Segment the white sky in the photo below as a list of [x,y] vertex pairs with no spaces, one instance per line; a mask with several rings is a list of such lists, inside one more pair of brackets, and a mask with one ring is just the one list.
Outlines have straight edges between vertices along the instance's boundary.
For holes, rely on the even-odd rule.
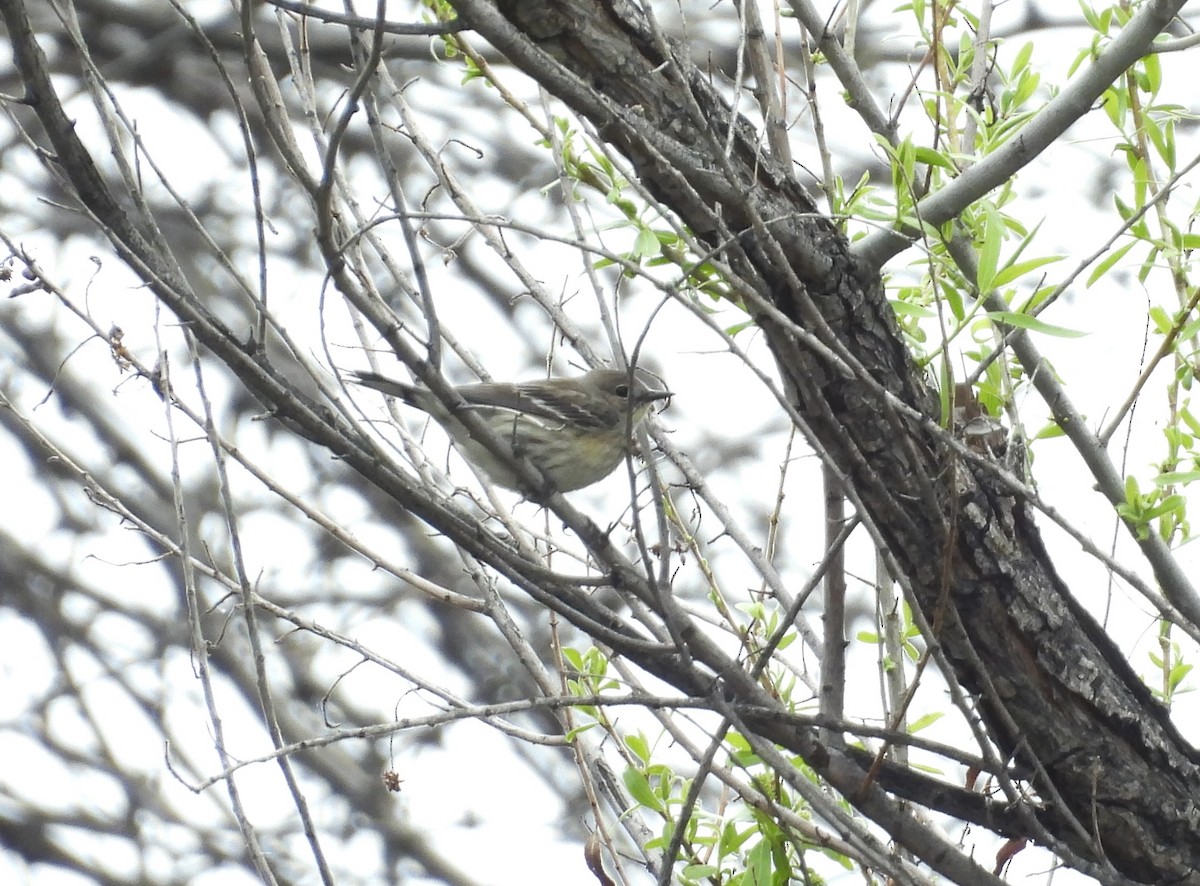
[[[589,882],[576,844],[560,840],[561,806],[551,789],[531,775],[508,741],[480,724],[444,728],[436,745],[415,746],[400,736],[404,790],[395,800],[396,815],[416,824],[456,863],[484,884]],[[761,528],[774,499],[786,436],[769,397],[687,312],[671,306],[652,323],[645,350],[677,396],[661,420],[706,473],[707,481],[747,524]],[[1080,284],[1042,319],[1089,333],[1081,339],[1038,338],[1082,412],[1095,424],[1124,397],[1140,371],[1146,303],[1171,304],[1170,281],[1159,271],[1143,285],[1129,274],[1115,275],[1087,290]],[[0,529],[23,542],[60,552],[82,580],[113,593],[113,604],[150,611],[176,606],[175,595],[138,536],[107,519],[108,532],[79,538],[58,529],[61,503],[49,498],[36,465],[0,434],[0,459],[11,467],[8,498],[20,507],[0,508]],[[79,779],[21,735],[21,721],[55,680],[56,664],[26,625],[0,610],[0,761],[0,809],[32,796],[68,808],[108,809],[121,801],[104,779]],[[1037,250],[1065,256],[1047,271],[1051,281],[1100,244],[1115,224],[1108,202],[1096,205],[1094,179],[1113,151],[1113,134],[1097,112],[1019,176],[1020,215],[1028,225],[1043,224]],[[19,238],[78,304],[86,304],[101,327],[122,326],[131,349],[153,363],[153,302],[124,269],[90,242],[21,228],[21,219],[6,212],[0,225]],[[227,801],[219,786],[197,797],[178,785],[164,767],[160,734],[89,661],[76,661],[75,674],[111,728],[110,742],[160,785],[163,800],[200,821]],[[240,173],[215,164],[208,132],[179,122],[146,93],[122,92],[121,101],[170,179],[191,198],[245,184]],[[443,318],[499,379],[527,372],[527,351],[497,333],[496,317],[477,295],[456,284],[456,267],[431,248],[427,256],[434,290],[448,307]],[[1037,443],[1034,471],[1040,492],[1104,548],[1112,538],[1112,513],[1091,487],[1066,439]],[[318,315],[320,275],[299,273],[280,262],[272,265],[272,283],[292,333],[321,361],[319,318],[339,366],[363,366],[341,308]],[[105,344],[97,339],[70,356],[68,371],[91,379],[156,460],[168,458],[160,402],[139,382],[121,384]],[[313,606],[313,614],[456,691],[469,691],[420,637],[421,618],[411,625]],[[308,527],[259,510],[245,519],[251,573],[280,588],[308,576]],[[798,587],[820,555],[815,461],[807,457],[789,473],[785,573]],[[164,716],[195,723],[193,752],[216,770],[209,729],[189,661],[177,660],[143,674],[147,686],[168,680],[176,691]],[[0,374],[11,380],[16,403],[47,434],[86,454],[87,435],[51,401],[33,410],[47,392],[24,379],[0,349]],[[1134,421],[1127,464],[1147,488],[1163,449],[1159,420],[1165,376],[1149,384]],[[1096,612],[1108,601],[1105,571],[1042,519],[1046,540],[1075,595]],[[1145,606],[1117,590],[1108,626],[1140,674],[1152,673],[1146,653],[1158,645]],[[245,768],[238,777],[254,823],[267,830],[293,817],[290,801],[281,805],[277,770],[270,764]],[[267,442],[265,428],[243,423],[226,430],[282,479],[308,483],[308,465],[291,443]],[[587,291],[578,258],[557,247],[537,247],[513,235],[550,291]],[[17,313],[55,329],[69,342],[83,341],[88,330],[47,296],[0,301],[0,324]],[[1060,80],[1085,36],[1078,31],[1035,34],[1034,64],[1046,85]],[[329,492],[319,502],[339,524],[384,550],[393,537],[366,514],[360,497]],[[220,705],[237,756],[261,755],[270,745],[242,701],[227,694]],[[135,662],[150,642],[134,620],[79,599],[95,609],[94,628]],[[550,206],[533,190],[512,201],[498,184],[486,208],[532,224],[554,224]],[[848,168],[864,155],[861,127],[828,88],[821,101],[829,132],[849,133]],[[713,545],[712,565],[728,588],[757,583],[753,571],[730,546]],[[383,698],[380,715],[387,718],[396,680],[368,668],[354,674],[350,688],[364,700]],[[871,714],[876,683],[873,647],[852,651],[853,681],[871,689],[850,703]],[[572,497],[602,520],[625,488],[620,473],[598,488]],[[0,881],[51,884],[82,882],[60,871],[25,872],[0,853]],[[651,293],[622,300],[622,324],[633,339],[658,301]],[[329,577],[340,587],[385,588],[390,581],[363,564]],[[1045,856],[1031,851],[1017,856],[1010,881],[1044,882]],[[717,443],[744,440],[760,457],[730,465],[714,454]],[[1186,735],[1200,736],[1194,695],[1179,696],[1176,719]],[[1048,410],[1031,394],[1021,399],[1023,417],[1032,432],[1044,424]],[[190,483],[212,470],[205,452],[194,446],[184,470]],[[1168,81],[1194,63],[1189,53],[1162,57]],[[748,331],[737,339],[763,366],[769,365],[759,337]],[[176,869],[180,858],[161,857],[145,875],[150,883]],[[24,160],[17,157],[0,174],[4,188],[17,188]],[[492,131],[512,122],[470,119],[484,148]],[[938,692],[923,696],[913,716],[949,707]],[[236,883],[229,871],[196,872],[195,883]],[[73,735],[72,712],[51,708],[61,736]],[[585,293],[567,304],[580,323],[592,315]],[[267,495],[242,476],[237,489],[248,504]],[[352,849],[335,863],[378,858],[374,848]],[[1185,573],[1198,574],[1194,545],[1179,552]],[[1181,158],[1196,152],[1195,137],[1179,131]],[[121,841],[96,840],[95,851],[120,855]],[[334,821],[347,813],[334,801],[316,811]],[[413,89],[413,105],[437,101],[438,93]],[[331,654],[327,673],[333,681],[347,665]],[[520,519],[541,520],[532,505],[515,507]],[[378,418],[378,398],[357,397]],[[914,257],[911,252],[893,263],[897,273]],[[869,577],[869,561],[858,560],[856,573]],[[223,380],[209,373],[219,403]],[[88,136],[89,116],[81,112],[81,130]],[[1060,873],[1054,883],[1083,882]],[[91,508],[81,495],[70,507]],[[1181,199],[1194,200],[1189,182]],[[997,26],[1010,10],[1000,5]],[[616,249],[624,232],[609,236]],[[535,326],[531,338],[548,340]]]

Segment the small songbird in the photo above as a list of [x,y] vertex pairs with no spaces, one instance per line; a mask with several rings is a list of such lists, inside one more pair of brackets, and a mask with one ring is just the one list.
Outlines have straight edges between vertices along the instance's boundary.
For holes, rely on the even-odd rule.
[[[585,488],[609,476],[626,454],[630,431],[644,420],[655,403],[672,396],[655,376],[644,370],[597,369],[577,377],[513,383],[473,383],[454,388],[468,406],[517,457],[525,458],[540,470],[560,493]],[[489,450],[442,400],[428,389],[370,372],[350,371],[350,380],[400,399],[432,416],[440,423],[465,456],[497,484],[514,491],[525,492],[515,473]]]

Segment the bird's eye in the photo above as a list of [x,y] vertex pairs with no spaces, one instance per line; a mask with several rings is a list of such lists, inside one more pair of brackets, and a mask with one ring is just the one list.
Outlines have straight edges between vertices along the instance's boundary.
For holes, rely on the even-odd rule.
[[630,392],[628,384],[620,384],[614,389],[614,393],[619,397],[623,398],[627,398]]

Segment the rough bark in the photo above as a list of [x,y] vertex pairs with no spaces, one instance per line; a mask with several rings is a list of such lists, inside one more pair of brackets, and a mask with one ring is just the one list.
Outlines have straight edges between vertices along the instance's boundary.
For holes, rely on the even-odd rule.
[[[752,128],[733,114],[705,73],[622,5],[595,0],[563,2],[456,0],[463,20],[582,116],[630,159],[645,186],[710,247],[767,336],[807,433],[828,454],[856,505],[874,524],[962,682],[976,692],[993,740],[1028,773],[1046,806],[1038,821],[1083,858],[1111,862],[1126,878],[1146,882],[1195,882],[1200,863],[1200,778],[1194,753],[1099,627],[1072,598],[1042,545],[1028,504],[977,461],[966,460],[936,425],[937,400],[905,349],[877,273],[854,262],[845,240],[790,177],[759,152]],[[28,103],[40,117],[66,185],[156,294],[283,424],[336,453],[397,502],[521,588],[640,666],[690,694],[758,704],[768,701],[748,675],[701,637],[688,634],[690,656],[633,631],[572,579],[549,572],[427,490],[380,465],[372,450],[323,403],[291,389],[260,347],[219,322],[191,290],[151,221],[136,217],[113,197],[58,101],[20,3],[2,3]],[[740,708],[744,724],[803,757],[868,815],[884,817],[886,798],[861,780],[868,761],[820,743],[816,732],[768,711]],[[961,794],[884,767],[876,785],[1019,836],[1024,822]],[[654,606],[662,603],[599,530],[558,500],[554,510],[576,530],[614,585]],[[910,822],[899,818],[885,825],[905,848],[924,837]],[[350,298],[354,288],[329,250],[334,284]],[[713,692],[712,675],[721,678],[724,692]],[[939,867],[933,846],[922,858]]]
[[[590,120],[633,164],[642,182],[718,254],[739,281],[741,296],[765,332],[798,410],[878,529],[964,684],[976,692],[992,737],[1002,751],[1037,773],[1032,779],[1052,814],[1045,818],[1055,836],[1087,858],[1110,861],[1125,877],[1148,882],[1195,881],[1200,864],[1200,776],[1195,753],[1095,621],[1071,597],[1040,540],[1029,505],[980,465],[960,458],[946,439],[914,416],[936,419],[936,399],[904,348],[877,274],[854,264],[846,243],[807,195],[758,151],[748,123],[738,118],[684,53],[621,5],[587,0],[551,3],[462,1],[455,4],[465,19],[532,76]],[[813,744],[793,740],[792,748],[814,752]]]

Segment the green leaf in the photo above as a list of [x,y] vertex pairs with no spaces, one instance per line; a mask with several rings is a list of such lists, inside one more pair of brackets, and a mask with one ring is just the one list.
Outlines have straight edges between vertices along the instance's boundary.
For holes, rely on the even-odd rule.
[[1030,315],[1007,311],[992,311],[985,314],[995,322],[1011,326],[1058,337],[1069,338],[1087,337],[1090,333],[1046,323]]
[[1033,42],[1026,42],[1018,51],[1015,55],[1011,67],[1012,74],[1017,74],[1027,67],[1031,58],[1033,47]]
[[1104,110],[1108,116],[1114,128],[1121,130],[1126,108],[1121,91],[1111,87],[1102,94],[1101,101]]
[[1000,271],[993,281],[993,288],[999,288],[1019,278],[1029,272],[1045,265],[1060,261],[1063,257],[1051,255],[1010,264]]
[[640,733],[634,735],[626,735],[624,740],[627,747],[641,762],[645,763],[650,760],[650,753],[649,744],[644,735]]
[[1176,687],[1193,668],[1193,665],[1180,662],[1171,669],[1169,677],[1171,687]]
[[1179,415],[1194,435],[1200,436],[1200,421],[1185,407],[1180,409]]
[[1152,94],[1156,94],[1161,88],[1162,77],[1161,64],[1158,56],[1152,53],[1144,56],[1139,64],[1140,72],[1139,80],[1144,84],[1143,89]]
[[1170,170],[1174,172],[1176,157],[1173,121],[1169,120],[1160,128],[1158,121],[1151,119],[1146,122],[1144,129],[1153,146]]
[[929,166],[943,168],[953,172],[956,168],[953,163],[940,152],[927,147],[917,147],[915,150],[915,159]]
[[629,766],[624,772],[623,779],[626,788],[637,802],[644,807],[663,813],[666,811],[664,806],[660,800],[655,794],[646,776],[639,770]]
[[773,875],[774,868],[770,844],[766,840],[762,840],[752,848],[747,857],[746,879],[742,882],[748,886],[773,886]]
[[643,228],[638,234],[633,247],[632,254],[634,258],[646,258],[656,256],[660,253],[660,243],[658,238],[653,231],[647,228]]
[[739,831],[735,822],[729,821],[722,827],[718,844],[718,850],[722,856],[727,856],[738,852],[747,840],[758,833],[757,827],[749,826]]
[[945,715],[941,712],[932,712],[927,714],[910,724],[908,728],[909,734],[914,734],[923,729],[933,724]]
[[1140,501],[1141,497],[1139,484],[1135,476],[1129,475],[1126,479],[1124,486],[1125,502],[1130,505],[1140,505]]
[[890,303],[896,315],[911,317],[918,319],[928,319],[936,316],[935,312],[927,307],[915,304],[899,299],[891,299]]
[[584,670],[582,663],[583,661],[582,656],[577,649],[565,646],[562,650],[562,656],[573,669],[580,672]]
[[1090,287],[1133,248],[1136,242],[1130,242],[1113,251],[1100,262],[1088,277],[1085,286]]
[[569,730],[564,737],[569,742],[573,742],[576,736],[597,726],[597,723],[593,722],[575,727]]
[[1164,308],[1156,305],[1150,307],[1149,315],[1154,325],[1155,329],[1159,334],[1166,335],[1174,328],[1174,321]]
[[1150,273],[1156,269],[1161,250],[1160,246],[1154,245],[1150,250],[1146,258],[1140,267],[1138,273],[1138,279],[1139,283],[1145,283]]
[[1141,512],[1140,516],[1141,522],[1147,522],[1153,519],[1179,510],[1184,507],[1186,500],[1182,495],[1175,494],[1169,496],[1164,499],[1157,505]]
[[765,619],[766,613],[764,605],[759,601],[750,601],[747,602],[735,604],[735,608],[757,621],[761,621]]
[[1004,226],[992,204],[984,204],[983,241],[979,251],[976,284],[979,293],[984,296],[993,289],[1004,231]]
[[1200,331],[1200,318],[1197,318],[1182,328],[1179,333],[1178,338],[1182,340],[1189,340]]
[[1133,160],[1130,164],[1133,175],[1134,193],[1134,205],[1140,208],[1146,205],[1149,185],[1152,179],[1152,174],[1146,162],[1146,158],[1140,155],[1127,154],[1128,159]]

